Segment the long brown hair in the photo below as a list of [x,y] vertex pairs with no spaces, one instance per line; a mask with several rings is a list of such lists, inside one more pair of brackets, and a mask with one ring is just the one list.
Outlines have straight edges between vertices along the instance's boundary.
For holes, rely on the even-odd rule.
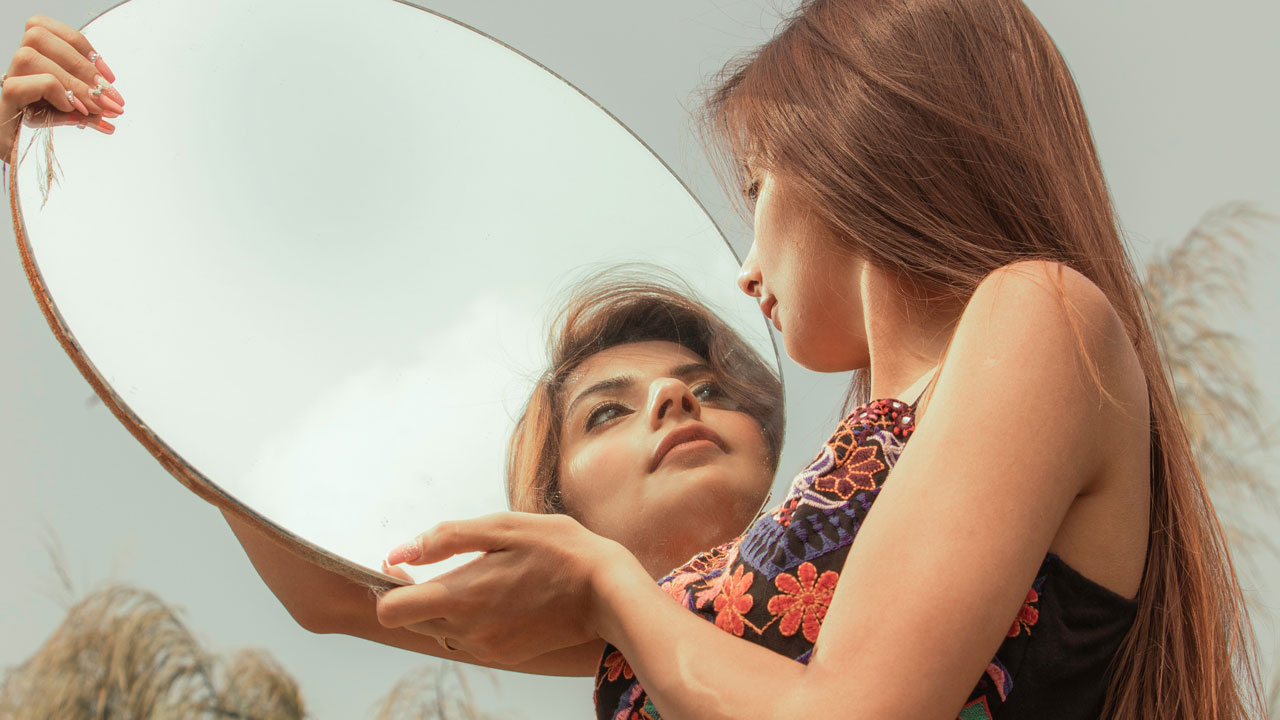
[[653,340],[669,341],[685,347],[706,361],[728,398],[759,425],[767,447],[770,473],[777,467],[783,435],[783,402],[781,382],[777,374],[743,338],[685,288],[677,289],[675,278],[661,278],[656,272],[624,267],[600,273],[571,288],[568,300],[553,319],[548,339],[548,367],[537,383],[511,437],[507,457],[507,492],[511,509],[526,512],[559,513],[565,510],[559,487],[560,438],[564,409],[562,391],[565,381],[576,368],[594,354],[618,345]]
[[[703,126],[722,177],[740,189],[748,186],[747,163],[783,176],[846,248],[873,264],[955,299],[966,299],[989,272],[1018,260],[1053,260],[1083,273],[1104,292],[1124,323],[1147,378],[1151,412],[1151,529],[1137,616],[1114,661],[1103,716],[1110,718],[1241,718],[1261,707],[1251,627],[1223,534],[1198,470],[1150,324],[1137,275],[1123,247],[1091,133],[1070,71],[1043,27],[1019,0],[810,0],[802,3],[773,40],[726,66],[707,95]],[[854,401],[867,399],[868,379],[858,374]]]

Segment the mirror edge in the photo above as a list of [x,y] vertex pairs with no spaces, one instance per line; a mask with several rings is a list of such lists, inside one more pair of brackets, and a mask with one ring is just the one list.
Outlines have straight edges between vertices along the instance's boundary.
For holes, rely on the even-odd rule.
[[[20,123],[14,138],[14,161],[8,167],[9,195],[12,225],[24,271],[40,309],[60,345],[104,404],[130,433],[169,473],[189,490],[216,507],[258,527],[276,542],[299,557],[351,580],[373,588],[390,589],[407,583],[397,578],[373,571],[316,545],[286,530],[243,504],[198,471],[149,429],[112,389],[80,347],[61,315],[44,283],[29,242],[18,199],[17,167],[20,163],[19,149],[25,125]],[[717,220],[680,174],[626,123],[581,88],[548,66],[508,43],[472,25],[408,0],[391,0],[397,4],[430,14],[480,35],[538,67],[575,91],[623,129],[660,164],[694,202],[709,221],[730,255],[740,265],[742,260]],[[781,376],[782,364],[776,337],[769,333],[769,345],[773,352],[773,365]],[[79,27],[82,32],[95,21],[131,0],[119,0]]]

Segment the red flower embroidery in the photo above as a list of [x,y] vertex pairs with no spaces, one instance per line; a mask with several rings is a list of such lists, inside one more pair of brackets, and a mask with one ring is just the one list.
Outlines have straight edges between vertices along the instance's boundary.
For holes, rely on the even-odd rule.
[[682,573],[668,578],[665,582],[660,583],[658,586],[674,599],[682,605],[686,603],[689,594],[687,590],[690,584],[696,581],[704,579],[701,575],[694,573]]
[[799,503],[799,498],[792,498],[778,508],[777,512],[774,515],[774,519],[784,527],[789,527]]
[[875,450],[871,447],[858,447],[845,457],[845,461],[830,472],[816,479],[813,487],[820,491],[836,493],[842,500],[846,500],[858,490],[871,490],[876,488],[873,475],[886,467],[875,456]]
[[782,592],[769,600],[767,608],[773,615],[782,615],[778,630],[785,636],[793,636],[798,629],[803,628],[803,636],[811,643],[815,642],[839,578],[838,572],[826,571],[818,578],[816,568],[812,563],[806,562],[800,565],[795,576],[784,573],[775,578],[776,587]]
[[688,571],[705,576],[713,571],[727,566],[730,561],[731,549],[736,549],[739,540],[735,539],[694,557],[686,566]]
[[744,630],[744,622],[743,615],[751,609],[755,599],[747,593],[754,579],[754,572],[743,573],[743,566],[738,566],[731,577],[725,581],[720,595],[716,596],[713,607],[717,613],[715,624],[721,629],[742,637]]
[[1030,628],[1035,625],[1038,620],[1039,614],[1038,609],[1032,605],[1038,601],[1038,592],[1033,588],[1030,590],[1011,627],[1007,634],[1010,638],[1018,636],[1023,629],[1030,635]]
[[620,676],[629,679],[634,678],[634,673],[628,662],[623,656],[620,651],[614,651],[604,658],[603,665],[607,671],[606,676],[607,681],[612,682],[616,681]]

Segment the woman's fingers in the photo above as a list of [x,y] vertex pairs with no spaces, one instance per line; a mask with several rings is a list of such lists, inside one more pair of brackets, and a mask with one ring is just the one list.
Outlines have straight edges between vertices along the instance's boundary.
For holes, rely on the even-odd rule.
[[49,108],[45,112],[37,113],[26,118],[26,124],[30,127],[37,128],[71,126],[76,126],[82,128],[92,128],[106,135],[113,134],[116,128],[102,116],[91,115],[86,117],[78,112],[65,113]]
[[385,574],[386,574],[412,584],[414,581],[412,577],[402,568],[390,566],[384,559],[381,570]]
[[385,627],[396,628],[414,625],[426,627],[425,623],[436,621],[444,622],[452,591],[439,582],[434,581],[406,587],[393,589],[378,597],[376,609],[378,620]]
[[[67,25],[51,18],[38,15],[28,19],[26,26],[28,32],[34,28],[41,28],[48,31],[59,38],[72,48],[77,55],[88,63],[110,83],[115,83],[116,77],[101,56],[83,34]],[[90,76],[80,76],[88,82]]]
[[[71,91],[74,99],[78,99],[85,107],[88,114],[118,114],[122,107],[104,95],[99,96],[89,92],[94,88],[68,73],[65,69],[30,46],[23,46],[18,50],[11,65],[10,76],[5,85],[16,80],[26,80],[34,76],[52,77],[56,84],[60,87],[64,102],[58,102],[50,96],[51,89],[47,87],[43,98],[59,109],[68,112],[76,109],[74,100],[66,96],[67,91]],[[12,100],[6,96],[5,101]]]
[[6,103],[21,108],[41,100],[47,101],[51,106],[65,113],[74,113],[78,111],[87,116],[88,111],[76,106],[77,97],[69,95],[60,81],[53,74],[45,73],[36,75],[24,75],[6,78],[0,89],[0,95]]
[[474,519],[443,522],[409,542],[392,550],[386,561],[391,565],[406,563],[417,565],[434,563],[465,552],[492,552],[506,547],[512,533],[522,522],[521,513],[498,513]]
[[97,68],[82,54],[57,34],[42,26],[32,26],[24,33],[22,45],[35,50],[42,56],[54,62],[70,75],[78,78],[87,85],[93,85],[94,76],[99,74]]
[[93,100],[105,109],[118,114],[123,112],[124,98],[100,72],[98,67],[61,36],[44,27],[34,26],[27,30],[22,44],[35,50],[42,56],[84,84]]

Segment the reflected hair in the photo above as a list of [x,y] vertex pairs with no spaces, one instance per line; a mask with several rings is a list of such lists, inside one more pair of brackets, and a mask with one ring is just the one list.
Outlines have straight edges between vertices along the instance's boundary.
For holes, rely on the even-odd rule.
[[[1074,80],[1055,43],[1021,0],[803,0],[768,43],[727,65],[707,92],[703,127],[722,180],[746,190],[759,170],[778,175],[819,218],[839,248],[944,297],[965,302],[987,274],[1022,260],[1048,260],[1074,268],[1102,290],[1120,317],[1140,360],[1148,384],[1151,415],[1151,529],[1136,618],[1115,659],[1102,718],[1242,718],[1262,706],[1247,611],[1221,528],[1194,457],[1134,266],[1124,248],[1092,136]],[[859,371],[851,394],[855,403],[868,399],[868,376]]]
[[510,438],[507,455],[507,494],[512,510],[542,513],[565,513],[565,507],[559,485],[560,444],[564,411],[563,387],[573,371],[594,354],[619,345],[650,341],[667,341],[683,346],[706,361],[726,394],[740,410],[757,421],[766,443],[770,473],[776,469],[783,435],[782,387],[776,371],[738,334],[672,276],[659,281],[657,271],[627,267],[603,271],[570,288],[568,298],[552,320],[548,337],[546,371],[540,376]]

